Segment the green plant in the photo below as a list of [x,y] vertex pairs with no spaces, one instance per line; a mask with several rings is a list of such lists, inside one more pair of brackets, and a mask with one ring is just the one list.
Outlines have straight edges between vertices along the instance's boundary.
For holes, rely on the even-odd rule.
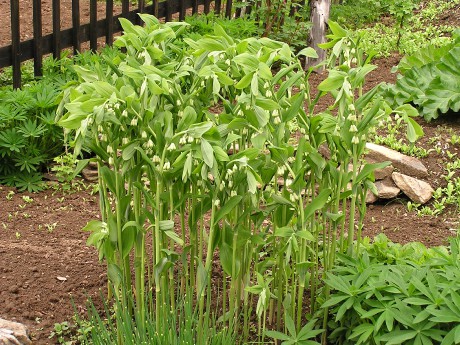
[[329,274],[325,281],[332,291],[330,299],[324,301],[323,308],[329,308],[334,319],[328,325],[331,331],[329,340],[346,344],[415,344],[432,343],[453,344],[457,342],[455,335],[459,328],[457,322],[460,308],[459,289],[457,284],[458,264],[458,238],[452,239],[449,247],[440,247],[429,249],[418,243],[411,243],[404,246],[392,243],[383,235],[379,235],[373,244],[364,244],[361,258],[353,258],[340,254],[338,266]]
[[231,19],[219,17],[214,13],[212,12],[207,15],[203,14],[198,14],[185,17],[185,22],[190,25],[186,33],[184,33],[184,37],[186,37],[197,40],[203,36],[213,34],[215,24],[221,26],[230,37],[241,39],[252,37],[259,35],[259,29],[255,20],[248,18],[231,18]]
[[377,22],[380,17],[386,13],[386,8],[388,8],[388,1],[351,0],[345,0],[337,4],[331,4],[330,19],[339,23],[340,25],[345,26],[351,29],[355,29],[363,27],[364,25]]
[[[396,115],[388,117],[385,121],[381,121],[378,126],[379,132],[381,134],[372,133],[371,138],[374,143],[386,145],[392,149],[411,156],[422,158],[427,157],[430,153],[432,151],[436,149],[427,149],[415,145],[416,140],[423,135],[423,129],[417,123],[411,122],[412,128],[406,124],[408,120],[398,114],[394,114]],[[410,134],[411,140],[408,140],[410,131],[413,133]],[[416,115],[416,113],[412,112],[412,117]],[[403,134],[405,129],[406,135]]]
[[15,195],[15,192],[11,190],[7,193],[6,198],[8,200],[12,200],[14,195]]
[[57,343],[59,344],[66,345],[70,345],[74,344],[74,342],[71,338],[72,334],[72,328],[67,321],[66,321],[59,323],[55,323],[54,327],[54,331],[51,332],[48,338],[51,339],[56,338]]
[[415,7],[415,3],[411,0],[392,0],[389,5],[389,10],[390,14],[394,16],[397,26],[397,36],[396,47],[399,48],[402,34],[404,30],[404,25],[406,20],[408,16],[412,14]]
[[[287,43],[293,50],[297,52],[301,50],[306,44],[311,27],[310,18],[310,6],[302,5],[298,0],[288,1],[281,0],[255,1],[251,1],[247,2],[235,2],[234,6],[242,11],[245,16],[245,20],[250,20],[255,22],[259,30],[259,35],[263,37],[267,37]],[[247,13],[247,6],[251,6],[251,11]]]
[[[380,56],[390,56],[395,50],[402,54],[412,54],[428,46],[432,45],[438,47],[450,44],[453,40],[449,37],[456,27],[434,24],[435,18],[440,16],[444,12],[460,3],[459,0],[450,1],[446,2],[441,0],[431,1],[427,4],[423,3],[417,12],[412,13],[408,9],[414,1],[397,0],[396,2],[392,1],[386,2],[382,8],[389,12],[390,6],[398,19],[398,23],[403,23],[403,27],[394,24],[393,20],[388,21],[388,23],[377,23],[372,26],[356,30],[354,35],[362,37],[362,45],[366,51],[374,51]],[[363,8],[369,8],[373,5],[369,4]]]
[[404,75],[400,77],[395,85],[386,87],[387,98],[392,99],[395,104],[402,104],[411,102],[419,106],[420,114],[428,121],[435,119],[439,116],[439,113],[445,113],[451,110],[455,112],[460,110],[460,95],[456,86],[459,76],[457,67],[457,58],[460,51],[460,31],[457,30],[453,36],[454,42],[447,48],[437,50],[433,48],[430,49],[428,54],[422,52],[404,60],[402,67]]
[[[386,164],[363,164],[364,147],[371,129],[392,111],[373,90],[363,96],[364,78],[374,67],[348,32],[331,21],[331,42],[325,46],[334,50],[328,63],[330,75],[319,86],[320,94],[314,99],[310,98],[308,75],[288,45],[266,38],[232,39],[219,25],[215,25],[213,34],[196,40],[182,37],[187,27],[184,23],[161,24],[153,16],[141,15],[146,26],[136,26],[122,19],[124,34],[116,42],[117,51],[101,57],[110,67],[109,71],[74,67],[80,79],[64,91],[59,109],[59,124],[74,136],[74,154],[78,155],[85,144],[93,151],[98,165],[101,219],[90,221],[84,229],[90,232],[88,243],[97,247],[100,259],[107,261],[109,283],[115,299],[117,337],[129,343],[132,334],[140,339],[160,328],[185,293],[192,298],[196,333],[192,335],[193,341],[202,345],[208,339],[207,326],[214,324],[240,344],[255,339],[263,343],[268,334],[277,336],[288,331],[291,341],[313,337],[319,332],[302,324],[305,316],[310,320],[319,307],[316,301],[320,286],[321,278],[334,264],[336,252],[359,252],[365,208],[366,191],[373,188],[373,171]],[[326,93],[334,96],[335,104],[326,112],[313,116],[314,106]],[[333,154],[328,161],[317,152],[319,145],[327,145]],[[410,124],[411,107],[405,106],[396,110]],[[296,144],[291,140],[291,128],[299,128],[301,136]],[[315,51],[308,47],[298,54],[314,58]],[[312,301],[308,315],[305,306],[307,291]],[[213,274],[215,268],[222,270],[224,276],[216,278]],[[257,318],[257,331],[251,328],[252,317]],[[358,225],[355,244],[355,220]],[[327,312],[322,321],[327,324]]]

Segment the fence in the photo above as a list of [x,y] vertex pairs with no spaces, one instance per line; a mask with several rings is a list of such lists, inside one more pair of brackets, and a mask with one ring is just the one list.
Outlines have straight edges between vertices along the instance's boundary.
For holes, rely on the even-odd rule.
[[74,53],[81,50],[82,43],[89,42],[90,49],[96,51],[98,38],[105,37],[106,44],[112,45],[114,34],[122,30],[118,18],[123,17],[135,22],[141,21],[137,13],[152,13],[158,18],[163,18],[167,21],[172,20],[174,14],[178,15],[178,20],[183,20],[188,9],[193,13],[197,13],[199,6],[203,5],[203,13],[209,13],[213,2],[216,14],[224,11],[226,16],[230,17],[232,13],[232,0],[227,0],[223,5],[222,0],[167,0],[163,1],[153,0],[153,3],[146,6],[145,0],[139,0],[135,9],[130,11],[129,0],[121,0],[121,14],[113,15],[114,0],[105,0],[105,19],[97,20],[98,0],[88,0],[84,2],[89,4],[89,23],[81,24],[80,11],[80,0],[72,0],[71,4],[72,20],[72,28],[61,30],[61,15],[60,0],[52,0],[52,34],[42,35],[43,30],[42,19],[42,0],[33,0],[33,38],[21,42],[20,35],[20,11],[19,0],[10,0],[11,24],[11,44],[0,48],[0,68],[9,66],[13,67],[13,87],[17,88],[21,87],[21,75],[20,66],[21,62],[32,59],[34,60],[34,75],[41,76],[43,56],[52,53],[54,58],[59,58],[62,49],[73,47]]

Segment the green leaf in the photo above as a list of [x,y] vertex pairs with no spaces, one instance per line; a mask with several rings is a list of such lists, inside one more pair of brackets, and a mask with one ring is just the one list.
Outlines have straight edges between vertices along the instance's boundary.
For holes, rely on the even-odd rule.
[[119,287],[123,279],[123,275],[120,269],[117,265],[113,263],[109,263],[107,269],[107,274],[109,281],[111,281],[114,285],[115,287]]
[[389,333],[385,334],[381,337],[380,338],[381,341],[387,341],[386,345],[390,345],[403,344],[404,342],[412,339],[416,336],[418,332],[414,330],[396,330]]
[[184,244],[184,242],[174,231],[168,230],[163,233],[175,242],[181,246],[185,245]]
[[166,231],[174,229],[174,221],[170,220],[161,220],[163,221],[159,221],[159,227],[161,231]]
[[329,20],[327,24],[332,32],[334,34],[335,38],[340,38],[347,37],[348,35],[347,31],[340,26],[337,22],[330,20]]
[[272,331],[270,330],[265,332],[265,335],[271,338],[279,340],[288,341],[292,339],[287,335],[277,331]]
[[215,218],[214,220],[214,224],[218,223],[221,220],[239,204],[242,199],[242,196],[238,195],[236,195],[227,200],[224,205],[220,208],[220,210],[216,212]]
[[341,88],[347,75],[345,72],[333,70],[329,70],[329,76],[322,82],[317,87],[319,91],[322,91],[327,92],[336,90]]
[[318,57],[318,55],[314,48],[310,47],[308,47],[303,49],[296,55],[299,56],[304,56],[308,58],[312,58],[317,59]]
[[249,86],[250,85],[253,78],[254,72],[244,75],[243,77],[235,86],[236,89],[243,89]]
[[201,150],[204,162],[209,168],[213,168],[214,158],[214,152],[213,148],[209,142],[203,138],[201,140]]
[[311,216],[318,210],[324,207],[331,193],[331,189],[327,188],[328,189],[323,189],[311,202],[311,203],[306,206],[304,213],[305,219],[310,219]]

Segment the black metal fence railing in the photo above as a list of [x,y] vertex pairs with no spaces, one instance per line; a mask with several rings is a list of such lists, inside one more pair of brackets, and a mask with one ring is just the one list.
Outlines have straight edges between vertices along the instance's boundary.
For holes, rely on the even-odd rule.
[[[33,24],[33,38],[21,42],[20,0],[10,0],[11,24],[11,44],[0,48],[0,68],[12,66],[13,72],[13,87],[17,88],[21,87],[21,62],[33,59],[35,76],[40,76],[42,72],[43,55],[52,53],[54,58],[59,58],[62,49],[73,48],[74,52],[80,51],[83,43],[88,42],[91,50],[96,50],[98,38],[105,37],[105,44],[112,45],[114,34],[122,30],[118,18],[123,17],[138,23],[140,19],[137,13],[149,13],[170,22],[175,14],[179,20],[183,20],[187,12],[197,13],[201,4],[203,13],[209,13],[211,9],[211,3],[214,3],[215,13],[219,14],[223,5],[221,0],[167,0],[161,1],[155,0],[146,7],[145,0],[139,0],[135,9],[130,10],[130,0],[121,0],[121,13],[116,15],[113,14],[114,4],[113,0],[105,0],[105,18],[97,20],[98,0],[85,1],[85,5],[89,5],[89,23],[81,24],[80,11],[80,0],[71,0],[72,27],[67,29],[61,29],[61,8],[60,0],[52,0],[52,33],[43,36],[42,5],[42,0],[33,0],[32,16]],[[232,0],[226,0],[225,9],[225,15],[229,18],[232,14]]]

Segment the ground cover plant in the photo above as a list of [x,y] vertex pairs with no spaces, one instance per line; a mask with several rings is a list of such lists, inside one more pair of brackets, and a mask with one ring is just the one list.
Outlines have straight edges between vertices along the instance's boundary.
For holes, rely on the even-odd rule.
[[403,246],[390,242],[383,234],[374,239],[372,244],[367,243],[361,249],[361,257],[355,258],[339,254],[337,265],[325,280],[326,284],[333,292],[321,307],[330,309],[332,316],[329,326],[331,330],[330,338],[334,343],[353,344],[455,344],[460,341],[459,333],[460,299],[458,281],[458,237],[451,240],[450,246],[433,248],[428,249],[420,243],[410,243]]
[[[402,54],[412,54],[422,48],[430,44],[439,47],[449,44],[451,41],[450,37],[452,32],[456,27],[451,25],[437,25],[436,20],[442,13],[449,9],[455,8],[459,4],[458,0],[446,2],[442,1],[431,1],[425,4],[425,2],[397,0],[378,2],[386,11],[391,15],[386,20],[378,22],[374,25],[358,29],[353,33],[357,36],[362,37],[364,49],[369,52],[374,51],[380,56],[389,56],[396,51]],[[366,10],[376,5],[361,6]],[[362,10],[357,9],[355,13],[361,13]],[[382,13],[377,10],[376,14]]]
[[[124,343],[147,341],[151,330],[162,330],[161,320],[178,306],[180,295],[194,296],[196,333],[189,335],[199,343],[208,342],[204,330],[216,318],[220,327],[243,342],[250,340],[264,343],[268,337],[305,341],[316,337],[327,324],[327,313],[315,327],[313,316],[319,308],[318,293],[322,292],[327,300],[328,290],[320,289],[321,277],[334,266],[336,252],[354,254],[355,220],[358,225],[356,237],[359,249],[365,211],[366,189],[373,190],[372,171],[387,163],[367,164],[361,159],[369,130],[392,111],[376,93],[377,88],[363,96],[362,87],[366,75],[373,70],[358,44],[339,26],[332,21],[329,47],[334,47],[329,63],[329,76],[317,87],[321,92],[314,100],[309,97],[308,76],[288,45],[265,38],[233,39],[216,24],[213,35],[194,40],[180,37],[186,29],[185,23],[160,24],[153,16],[141,15],[146,24],[143,28],[122,20],[124,32],[115,45],[126,50],[106,59],[111,71],[74,67],[80,79],[66,90],[61,103],[59,124],[75,135],[75,154],[86,144],[95,153],[99,171],[101,219],[89,222],[85,230],[92,231],[87,243],[95,245],[108,265],[108,276],[117,305],[118,315],[135,318],[133,337],[123,340],[123,317],[117,321],[117,338]],[[317,99],[330,92],[337,99],[331,109],[314,117],[308,116],[303,106],[306,99],[311,114]],[[328,145],[333,155],[328,161],[319,154],[318,146]],[[397,110],[411,127],[410,105]],[[217,266],[230,278],[214,281],[213,270]],[[302,135],[297,144],[291,142],[292,129],[298,129]],[[299,54],[314,56],[314,51],[308,47]],[[152,328],[145,329],[147,319],[153,323]],[[258,321],[254,331],[251,327],[254,318]],[[305,315],[312,323],[303,325]],[[282,337],[286,326],[290,335]],[[216,285],[218,299],[213,300]],[[344,212],[349,207],[348,220]]]

